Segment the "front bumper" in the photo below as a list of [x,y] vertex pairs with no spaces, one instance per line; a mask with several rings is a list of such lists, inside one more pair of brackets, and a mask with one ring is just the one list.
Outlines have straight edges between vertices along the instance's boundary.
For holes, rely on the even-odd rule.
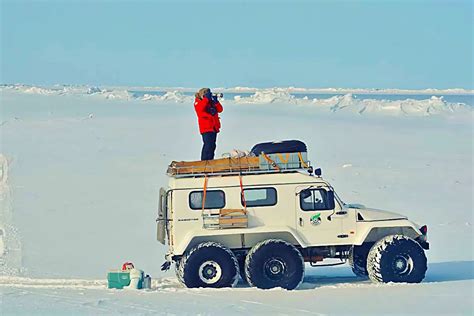
[[416,240],[420,245],[423,249],[428,250],[429,250],[430,246],[429,247],[429,242],[427,241],[425,236],[421,235],[423,236],[418,237]]

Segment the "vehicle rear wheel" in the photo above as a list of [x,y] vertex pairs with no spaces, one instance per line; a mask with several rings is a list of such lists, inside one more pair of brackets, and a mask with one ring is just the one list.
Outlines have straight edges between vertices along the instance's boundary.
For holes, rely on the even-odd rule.
[[179,269],[179,273],[182,277],[183,282],[188,288],[207,287],[218,288],[234,286],[237,282],[239,274],[238,262],[234,254],[227,248],[219,243],[211,242],[204,242],[196,246],[186,253],[180,261]]
[[367,257],[370,250],[374,243],[364,243],[363,245],[357,246],[351,246],[349,253],[349,263],[351,267],[353,272],[356,276],[365,278],[368,276],[367,267]]
[[184,282],[181,272],[182,272],[180,268],[180,261],[182,260],[179,260],[175,262],[175,273],[178,280],[182,285],[185,285]]
[[416,241],[408,237],[401,235],[392,235],[384,238],[375,243],[369,252],[367,260],[367,269],[369,277],[373,282],[395,282],[418,283],[424,279],[427,268],[427,260],[424,251]]
[[282,240],[272,239],[263,241],[254,246],[246,257],[245,268],[247,280],[251,286],[255,286],[262,289],[268,289],[276,287],[280,287],[291,290],[299,286],[303,279],[304,273],[304,261],[299,250],[292,245]]

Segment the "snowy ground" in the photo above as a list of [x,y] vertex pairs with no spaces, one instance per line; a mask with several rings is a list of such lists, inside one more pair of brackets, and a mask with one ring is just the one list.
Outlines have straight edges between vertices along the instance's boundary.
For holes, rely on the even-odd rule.
[[[399,284],[377,285],[354,277],[348,268],[339,268],[312,270],[298,290],[290,291],[275,289],[266,291],[249,288],[239,284],[235,289],[183,289],[174,278],[161,279],[153,283],[154,288],[149,291],[129,291],[107,290],[105,281],[27,279],[0,279],[0,289],[3,293],[3,314],[10,314],[110,314],[201,314],[222,315],[245,314],[287,315],[366,314],[441,314],[445,315],[460,314],[473,314],[472,291],[473,277],[472,262],[433,263],[430,267],[430,272],[424,283],[417,285]],[[4,285],[7,281],[17,285]]]
[[[428,225],[432,249],[427,252],[430,264],[426,281],[418,285],[394,284],[376,285],[355,278],[347,267],[309,269],[300,289],[290,292],[279,289],[264,291],[244,287],[222,290],[184,289],[178,285],[173,273],[161,273],[159,269],[165,250],[155,239],[155,223],[158,188],[166,184],[165,169],[170,160],[190,160],[199,158],[201,142],[189,96],[171,91],[162,96],[132,97],[126,90],[100,91],[80,88],[61,90],[26,87],[2,87],[1,91],[0,152],[9,163],[3,162],[0,177],[0,314],[114,314],[118,313],[147,314],[236,314],[249,313],[272,314],[376,314],[393,312],[399,314],[473,314],[473,222],[473,114],[471,105],[448,103],[440,97],[400,101],[358,100],[347,94],[322,100],[295,99],[285,91],[257,91],[251,96],[224,101],[223,130],[218,139],[218,155],[236,148],[248,149],[257,142],[281,139],[303,139],[307,144],[313,165],[322,167],[324,174],[346,202],[356,202],[406,214],[417,223]],[[137,292],[106,290],[105,273],[128,259],[154,277],[153,290]]]

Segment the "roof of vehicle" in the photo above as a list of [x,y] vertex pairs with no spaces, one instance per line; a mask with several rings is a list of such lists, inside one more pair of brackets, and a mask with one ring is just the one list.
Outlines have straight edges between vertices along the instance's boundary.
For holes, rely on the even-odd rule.
[[206,174],[183,177],[169,177],[169,189],[203,189],[205,180],[207,177],[207,189],[240,186],[240,181],[239,176],[242,176],[242,183],[244,187],[251,186],[266,186],[304,184],[310,184],[321,183],[321,185],[329,185],[323,178],[312,175],[310,175],[305,169],[282,172],[268,172],[264,173],[260,172],[232,173],[205,175]]

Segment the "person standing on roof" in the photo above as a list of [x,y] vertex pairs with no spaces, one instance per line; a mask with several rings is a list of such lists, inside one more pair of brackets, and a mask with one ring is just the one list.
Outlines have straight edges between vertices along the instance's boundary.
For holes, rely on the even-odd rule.
[[199,130],[203,140],[203,145],[201,155],[201,160],[213,160],[215,154],[217,135],[219,133],[221,125],[219,115],[224,109],[218,100],[217,96],[213,95],[209,88],[201,88],[195,95],[195,100],[194,107],[198,118]]

